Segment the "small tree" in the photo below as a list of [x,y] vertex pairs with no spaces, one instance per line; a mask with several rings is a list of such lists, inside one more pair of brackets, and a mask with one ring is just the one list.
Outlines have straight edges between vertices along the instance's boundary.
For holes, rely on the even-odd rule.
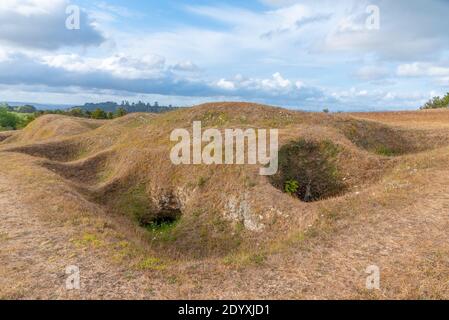
[[91,117],[94,119],[107,119],[107,114],[101,109],[98,108],[92,112]]
[[73,108],[69,110],[68,113],[71,116],[78,117],[82,117],[84,116],[84,112],[83,109],[79,108]]
[[443,97],[441,98],[437,96],[438,97],[434,97],[423,105],[420,109],[430,109],[445,108],[449,108],[449,93],[448,93]]
[[121,107],[117,109],[115,113],[115,116],[116,118],[121,117],[127,114],[127,111],[122,107]]

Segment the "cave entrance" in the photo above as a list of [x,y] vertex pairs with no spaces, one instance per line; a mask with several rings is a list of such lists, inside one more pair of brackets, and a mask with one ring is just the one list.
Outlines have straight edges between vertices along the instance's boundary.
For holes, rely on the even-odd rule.
[[286,193],[290,194],[305,202],[310,202],[317,201],[342,194],[347,189],[340,176],[337,165],[337,157],[341,150],[339,147],[328,140],[320,141],[309,141],[302,139],[297,141],[293,141],[283,146],[279,151],[279,168],[278,173],[270,178],[272,185]]

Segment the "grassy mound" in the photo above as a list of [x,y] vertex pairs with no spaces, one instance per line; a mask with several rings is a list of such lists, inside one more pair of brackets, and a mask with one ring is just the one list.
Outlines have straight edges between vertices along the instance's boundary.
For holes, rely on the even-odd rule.
[[5,141],[8,143],[30,143],[43,141],[53,139],[59,139],[80,134],[86,132],[90,131],[104,124],[104,122],[99,120],[84,119],[59,115],[45,115],[38,118],[32,122],[17,134]]
[[[299,112],[248,103],[212,103],[158,115],[146,114],[131,114],[113,121],[103,122],[59,116],[47,116],[38,119],[18,134],[5,140],[1,150],[25,154],[38,165],[57,175],[89,201],[111,213],[111,218],[124,217],[143,233],[146,243],[162,253],[180,256],[187,255],[198,257],[213,255],[226,255],[242,248],[250,248],[254,242],[263,243],[279,236],[285,230],[293,228],[301,230],[317,218],[319,208],[314,206],[320,201],[354,191],[377,181],[394,160],[384,156],[400,155],[421,150],[421,136],[350,116]],[[171,163],[169,156],[173,143],[169,138],[172,130],[180,128],[191,130],[193,121],[201,121],[204,129],[247,128],[280,129],[279,173],[271,178],[258,175],[260,165],[192,165],[176,166]]]

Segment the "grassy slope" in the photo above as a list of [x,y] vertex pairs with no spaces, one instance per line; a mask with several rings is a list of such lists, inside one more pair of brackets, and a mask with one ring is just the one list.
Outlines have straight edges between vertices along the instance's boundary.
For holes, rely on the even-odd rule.
[[[0,147],[2,172],[22,190],[24,203],[34,208],[41,218],[78,226],[80,216],[99,221],[98,229],[89,224],[79,229],[77,239],[81,246],[101,244],[116,263],[144,273],[158,271],[157,278],[177,289],[165,291],[161,297],[284,297],[295,298],[332,297],[371,297],[363,290],[364,268],[369,264],[380,263],[386,275],[384,290],[373,297],[438,297],[444,294],[445,285],[437,282],[447,266],[444,227],[446,222],[438,210],[444,210],[448,204],[440,195],[445,194],[447,148],[427,139],[425,134],[394,127],[385,135],[386,126],[377,122],[355,120],[348,116],[299,113],[253,105],[237,106],[212,104],[162,115],[131,115],[83,133],[67,130],[67,138],[42,136],[45,140],[39,143],[40,126],[25,129],[16,142],[5,141]],[[223,128],[237,126],[280,127],[282,144],[299,137],[319,141],[330,139],[343,150],[338,164],[348,183],[347,195],[313,203],[302,203],[276,189],[252,167],[173,167],[166,158],[169,147],[168,134],[175,127],[189,128],[192,120],[202,120],[207,126]],[[168,206],[160,200],[173,197],[170,207],[182,210],[182,219],[173,227],[149,232],[135,224],[131,216],[145,212],[160,212]],[[242,193],[251,206],[251,218],[265,227],[262,232],[247,231],[248,217],[230,219],[227,201],[232,198],[239,202]],[[392,157],[377,155],[371,146],[380,143],[399,150],[404,156]],[[448,136],[446,128],[431,128],[426,134]],[[67,119],[55,117],[52,121],[67,128],[72,125]],[[437,152],[420,149],[420,141],[428,147],[441,147]],[[32,136],[38,144],[26,145],[25,135]],[[204,278],[209,280],[200,291],[194,290]],[[382,120],[382,115],[370,115],[371,120]],[[421,220],[427,212],[430,219],[423,225]],[[399,136],[406,145],[397,145]],[[401,267],[401,277],[393,276]],[[5,152],[8,148],[21,153]],[[53,204],[39,207],[40,202]],[[372,141],[366,142],[367,131]],[[416,112],[417,119],[424,113]],[[230,290],[223,293],[222,286]]]

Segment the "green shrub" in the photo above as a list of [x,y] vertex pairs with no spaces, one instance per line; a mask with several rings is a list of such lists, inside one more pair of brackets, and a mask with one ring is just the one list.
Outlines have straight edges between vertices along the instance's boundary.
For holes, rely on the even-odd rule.
[[433,97],[432,99],[425,103],[426,104],[419,109],[430,109],[445,108],[449,108],[449,93],[447,93],[444,97],[440,98],[441,97]]
[[21,122],[21,121],[20,117],[8,111],[8,109],[4,107],[3,107],[1,108],[0,109],[0,127],[4,128],[8,130],[16,130],[19,126]]
[[101,109],[96,109],[96,110],[92,112],[91,117],[94,119],[107,119],[107,115],[105,111]]
[[119,117],[125,116],[127,113],[126,109],[122,108],[124,107],[119,107],[116,111],[114,115],[114,117],[118,118]]
[[289,194],[292,195],[296,193],[298,191],[299,187],[300,186],[298,181],[294,180],[289,180],[285,182],[284,191]]

